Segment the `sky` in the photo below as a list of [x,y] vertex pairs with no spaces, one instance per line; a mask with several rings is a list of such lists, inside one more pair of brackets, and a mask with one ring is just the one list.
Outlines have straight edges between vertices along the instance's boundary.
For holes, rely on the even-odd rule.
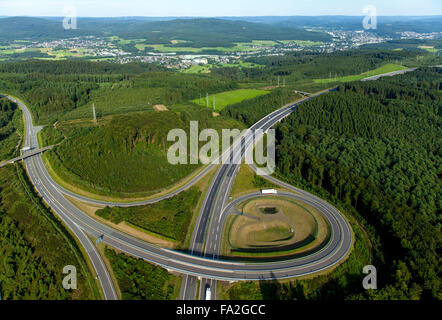
[[228,16],[283,16],[306,15],[312,16],[317,15],[344,15],[363,16],[363,8],[368,5],[376,6],[378,16],[407,15],[413,16],[422,15],[442,15],[442,0],[436,0],[314,0],[187,0],[65,0],[0,0],[0,16],[64,16],[63,11],[64,7],[75,7],[78,16],[83,17],[147,16],[154,17],[177,16],[198,16],[205,17]]

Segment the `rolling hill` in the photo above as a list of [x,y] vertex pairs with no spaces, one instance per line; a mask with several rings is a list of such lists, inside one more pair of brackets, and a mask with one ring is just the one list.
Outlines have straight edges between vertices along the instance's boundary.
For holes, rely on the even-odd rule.
[[228,47],[232,46],[237,42],[249,42],[253,40],[303,40],[322,41],[329,40],[330,36],[325,33],[306,31],[301,28],[282,27],[244,21],[235,21],[209,18],[201,19],[178,19],[162,21],[149,21],[129,19],[125,20],[117,19],[98,19],[90,18],[78,19],[78,30],[64,30],[62,24],[62,18],[11,17],[0,19],[0,40],[32,39],[36,40],[57,39],[81,36],[118,36],[129,39],[146,39],[146,43],[153,44],[170,43],[171,40],[186,40],[186,46],[200,47],[209,46],[215,46]]

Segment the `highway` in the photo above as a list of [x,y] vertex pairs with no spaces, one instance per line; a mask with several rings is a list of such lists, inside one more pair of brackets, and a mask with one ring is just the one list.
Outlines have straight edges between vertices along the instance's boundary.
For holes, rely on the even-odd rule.
[[[244,141],[243,145],[239,144],[233,146],[241,151],[237,153],[233,152],[232,164],[222,164],[215,177],[207,193],[194,230],[191,243],[189,248],[192,254],[202,255],[214,259],[218,258],[221,247],[221,243],[223,228],[225,221],[225,215],[216,213],[222,213],[228,198],[232,186],[240,166],[241,160],[244,156],[246,152],[251,152],[253,144],[253,135],[258,128],[264,132],[278,122],[290,114],[296,109],[298,105],[319,95],[335,90],[334,88],[314,95],[297,103],[285,107],[270,114],[258,122],[250,128],[250,134],[244,136]],[[184,300],[194,299],[197,294],[197,279],[187,275],[183,280],[180,298]],[[216,281],[207,279],[201,279],[199,297],[204,297],[205,286],[208,285],[212,288],[212,299],[216,299]],[[216,217],[211,219],[214,212]],[[209,227],[206,226],[211,221]],[[259,136],[254,138],[258,140]]]
[[[29,176],[37,191],[44,200],[72,231],[86,250],[93,264],[107,299],[115,299],[116,295],[110,277],[98,252],[85,234],[86,233],[95,238],[102,237],[104,243],[132,255],[161,266],[170,271],[175,271],[186,275],[189,284],[192,277],[203,278],[200,287],[203,291],[208,278],[212,284],[217,280],[224,280],[228,281],[277,279],[297,277],[321,271],[339,263],[351,249],[352,235],[348,223],[334,207],[322,200],[309,194],[288,194],[286,195],[308,203],[320,210],[330,222],[332,236],[327,246],[320,251],[307,257],[284,261],[268,263],[243,263],[215,259],[219,249],[220,235],[226,214],[231,204],[223,209],[239,165],[221,165],[208,192],[194,231],[192,243],[193,254],[189,254],[162,248],[135,238],[99,222],[77,208],[65,198],[61,189],[48,174],[43,164],[41,153],[31,158],[24,160]],[[269,128],[296,109],[298,103],[278,110],[267,116],[252,127],[252,129]],[[19,104],[25,114],[27,135],[26,146],[38,147],[36,135],[37,131],[32,125],[30,112],[24,105]],[[204,247],[204,240],[207,234],[210,234]],[[206,232],[208,228],[217,232]],[[240,198],[233,203],[244,200]],[[217,292],[212,287],[212,293]],[[206,252],[206,256],[199,256]]]
[[[107,269],[101,257],[96,248],[85,233],[69,216],[65,214],[63,209],[59,208],[53,198],[53,197],[57,198],[61,197],[54,192],[54,193],[50,195],[46,192],[45,187],[39,177],[38,167],[36,165],[37,159],[41,159],[41,153],[36,153],[31,150],[28,153],[34,153],[34,157],[24,157],[24,163],[29,177],[36,190],[47,204],[56,212],[64,223],[73,233],[83,247],[87,255],[95,270],[106,300],[117,300],[117,295]],[[16,102],[22,110],[24,115],[26,128],[25,133],[25,147],[29,147],[34,149],[38,149],[37,133],[42,128],[38,127],[33,127],[31,113],[25,105],[8,97],[10,99]]]
[[383,77],[388,76],[392,76],[404,74],[408,72],[411,72],[416,70],[418,68],[407,68],[409,69],[398,70],[400,71],[395,71],[378,75],[373,76],[362,79],[361,81],[370,81],[377,80]]

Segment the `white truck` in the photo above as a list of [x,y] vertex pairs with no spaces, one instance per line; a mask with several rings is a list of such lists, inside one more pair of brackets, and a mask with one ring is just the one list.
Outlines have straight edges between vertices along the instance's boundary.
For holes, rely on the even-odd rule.
[[261,189],[261,194],[277,194],[277,190],[273,189]]
[[205,300],[211,300],[211,290],[210,285],[206,285],[205,298]]

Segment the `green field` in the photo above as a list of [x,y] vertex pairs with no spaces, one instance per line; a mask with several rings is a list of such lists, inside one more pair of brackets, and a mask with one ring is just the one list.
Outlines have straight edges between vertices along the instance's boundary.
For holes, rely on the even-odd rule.
[[215,67],[226,67],[247,68],[262,68],[266,66],[254,63],[246,62],[240,60],[232,63],[227,63],[209,64],[211,63],[204,65],[193,65],[189,68],[185,70],[181,71],[184,73],[210,73],[212,68]]
[[428,52],[433,53],[437,52],[440,50],[436,48],[433,47],[435,46],[418,46],[419,49],[422,49]]
[[[238,90],[230,91],[217,94],[213,95],[209,95],[209,108],[213,108],[213,102],[215,97],[215,106],[216,104],[215,110],[220,111],[224,109],[228,105],[232,105],[243,101],[247,99],[251,99],[256,97],[270,93],[270,91],[261,90],[255,89],[240,89]],[[206,97],[202,97],[201,99],[195,99],[191,101],[195,103],[202,106],[206,106]]]
[[323,84],[324,83],[345,82],[358,81],[365,78],[391,72],[407,69],[408,68],[401,65],[393,64],[386,64],[386,65],[370,71],[356,75],[354,75],[339,77],[334,78],[334,77],[327,79],[315,79],[314,82]]
[[300,46],[313,46],[322,44],[323,42],[310,41],[306,40],[281,40],[278,42],[280,42],[284,44],[289,44],[294,43]]
[[186,73],[210,73],[210,68],[211,70],[212,65],[208,64],[206,65],[193,65],[189,68],[181,72]]
[[251,52],[258,51],[260,47],[270,47],[278,44],[274,41],[269,41],[253,40],[252,42],[236,43],[235,42],[235,46],[229,47],[203,47],[199,48],[191,47],[181,47],[169,45],[161,44],[157,44],[149,45],[141,43],[138,43],[134,46],[140,50],[143,50],[147,47],[153,47],[155,51],[165,53],[175,52],[178,53],[186,52],[197,53],[201,53],[205,51],[235,52]]
[[60,49],[56,50],[52,48],[28,48],[24,49],[20,47],[17,48],[14,44],[7,47],[0,45],[0,58],[4,60],[13,59],[29,59],[34,58],[42,60],[53,60],[51,61],[65,60],[71,58],[92,58],[93,56],[89,54],[87,49]]

